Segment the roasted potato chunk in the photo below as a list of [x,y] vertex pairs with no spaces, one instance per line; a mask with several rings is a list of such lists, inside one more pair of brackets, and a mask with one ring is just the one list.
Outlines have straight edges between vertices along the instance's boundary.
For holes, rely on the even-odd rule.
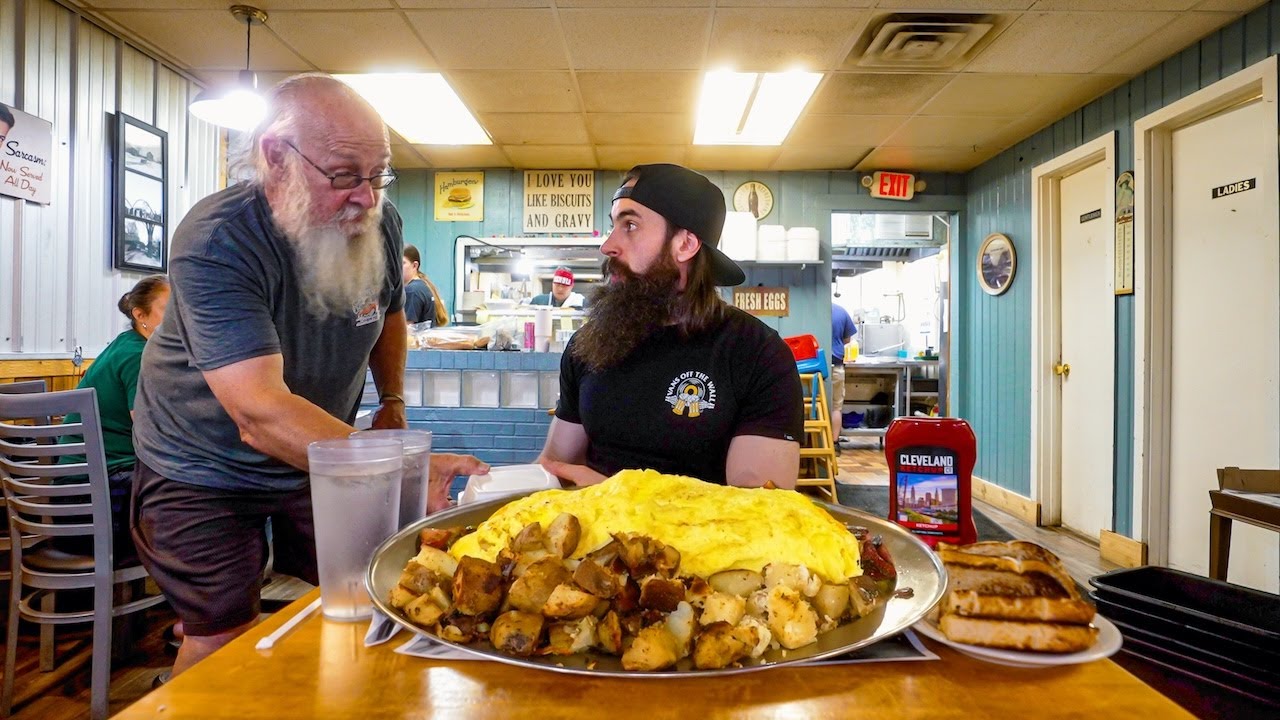
[[525,526],[509,543],[512,550],[518,553],[535,550],[545,549],[544,535],[543,529],[539,523],[533,522]]
[[708,626],[720,622],[736,625],[746,612],[746,603],[744,598],[732,594],[721,592],[713,592],[704,600],[699,621],[702,626]]
[[573,572],[573,581],[580,587],[599,598],[611,598],[619,592],[624,579],[616,575],[591,558],[584,558]]
[[429,546],[425,546],[420,549],[418,555],[412,560],[436,575],[452,579],[458,564],[456,560],[445,551]]
[[446,640],[458,643],[470,643],[481,633],[481,629],[486,627],[481,619],[474,616],[455,613],[444,616],[440,623],[440,636]]
[[445,613],[445,609],[436,603],[430,595],[422,595],[408,603],[403,609],[406,616],[415,624],[425,628],[433,628]]
[[685,587],[679,580],[662,578],[657,576],[650,576],[643,579],[640,586],[639,606],[643,608],[669,612],[675,610],[678,604],[685,600]]
[[696,626],[694,609],[687,603],[682,601],[674,610],[667,615],[665,623],[668,630],[676,640],[680,658],[688,657],[692,649],[692,643]]
[[817,613],[800,592],[784,585],[775,585],[768,593],[767,606],[767,623],[774,636],[784,648],[793,649],[804,646],[816,639],[818,622]]
[[770,589],[778,585],[783,585],[797,591],[807,597],[813,597],[821,587],[821,578],[803,566],[786,563],[770,563],[764,567],[764,577],[765,587]]
[[552,624],[548,631],[548,639],[546,647],[540,650],[540,654],[555,655],[569,655],[588,650],[597,643],[597,621],[594,617],[588,616],[575,621]]
[[532,565],[512,583],[508,592],[508,601],[512,607],[526,612],[541,613],[543,608],[552,592],[557,586],[571,582],[571,575],[558,559],[545,558]]
[[849,606],[849,585],[836,585],[824,583],[812,600],[815,609],[823,616],[835,621],[841,620],[847,613]]
[[553,589],[542,609],[542,614],[549,618],[560,619],[575,619],[587,616],[594,610],[598,598],[566,582]]
[[388,601],[393,608],[402,609],[410,602],[417,598],[419,595],[412,592],[400,585],[397,585],[390,590]]
[[457,611],[467,615],[484,615],[497,609],[502,602],[504,587],[501,570],[498,564],[474,557],[468,556],[462,558],[453,577],[453,601]]
[[535,549],[524,551],[518,554],[515,558],[514,564],[508,576],[515,577],[521,577],[533,565],[543,560],[550,559],[560,562],[558,558],[544,548],[540,547]]
[[440,575],[412,559],[406,566],[397,583],[415,595],[421,595],[438,585],[450,583],[450,576]]
[[490,629],[490,642],[499,651],[518,656],[527,657],[533,654],[540,642],[544,628],[545,620],[541,615],[515,610],[499,615]]
[[673,577],[678,569],[680,556],[676,549],[669,547],[654,539],[630,533],[619,533],[613,536],[620,546],[619,557],[626,566],[633,577],[642,577],[657,573],[668,578]]
[[569,558],[577,548],[581,535],[581,526],[577,517],[569,513],[560,513],[551,523],[548,527],[544,537],[544,544],[547,550],[561,558]]
[[738,570],[727,570],[715,573],[708,578],[708,582],[713,589],[717,591],[746,598],[764,586],[764,576],[754,570]]
[[607,653],[619,656],[622,652],[623,631],[618,614],[611,610],[598,622],[596,630],[597,636],[597,647]]
[[696,640],[693,657],[695,667],[699,669],[720,669],[749,656],[754,645],[747,639],[755,637],[748,627],[740,631],[728,622],[716,622],[706,626]]
[[653,671],[660,670],[673,666],[680,658],[680,650],[677,640],[664,624],[657,624],[642,629],[630,646],[623,654],[621,661],[625,670]]

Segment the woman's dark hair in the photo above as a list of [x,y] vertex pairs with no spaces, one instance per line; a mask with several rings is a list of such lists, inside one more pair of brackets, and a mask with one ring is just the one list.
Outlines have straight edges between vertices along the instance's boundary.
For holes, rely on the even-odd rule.
[[413,263],[417,263],[420,268],[421,266],[421,258],[419,252],[415,246],[406,244],[403,250],[403,257]]
[[119,299],[117,307],[130,321],[136,331],[136,320],[133,315],[134,309],[139,309],[144,313],[150,312],[151,308],[159,294],[170,289],[167,276],[160,274],[145,277]]
[[421,260],[419,250],[414,246],[406,243],[402,253],[404,258],[418,266],[416,278],[422,280],[428,287],[433,297],[434,307],[433,327],[442,327],[448,324],[448,313],[445,307],[444,302],[437,287],[421,270]]

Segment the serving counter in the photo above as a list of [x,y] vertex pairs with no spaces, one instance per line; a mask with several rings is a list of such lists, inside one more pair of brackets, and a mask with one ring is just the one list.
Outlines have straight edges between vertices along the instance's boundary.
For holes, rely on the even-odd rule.
[[[878,358],[862,356],[855,361],[845,364],[846,399],[844,397],[845,414],[865,408],[870,402],[848,399],[849,395],[856,392],[859,379],[885,378],[892,385],[891,402],[884,404],[892,408],[890,419],[911,414],[912,403],[931,399],[939,408],[940,414],[946,414],[944,399],[940,394],[941,386],[936,376],[939,363],[938,359],[892,358]],[[841,436],[884,436],[887,430],[887,422],[881,427],[841,428]],[[921,385],[922,376],[933,374],[933,378],[925,378],[928,382],[927,387]]]
[[1056,668],[1022,669],[985,663],[926,640],[940,661],[778,668],[726,678],[665,679],[647,676],[628,679],[585,678],[491,662],[426,660],[394,653],[400,638],[369,649],[363,646],[366,623],[337,623],[313,614],[269,650],[257,651],[253,645],[317,597],[315,590],[114,717],[120,720],[171,718],[252,720],[256,718],[517,718],[715,718],[719,717],[838,718],[995,718],[1116,717],[1191,718],[1184,710],[1109,660]]

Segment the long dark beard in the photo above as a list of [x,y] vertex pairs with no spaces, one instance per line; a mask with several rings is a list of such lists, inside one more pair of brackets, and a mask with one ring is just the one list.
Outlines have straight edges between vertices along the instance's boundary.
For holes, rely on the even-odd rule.
[[620,263],[612,260],[606,262],[604,273],[606,277],[617,276],[622,280],[608,282],[595,288],[587,310],[588,321],[575,333],[573,345],[574,356],[596,371],[612,368],[622,363],[641,344],[671,322],[672,309],[679,297],[679,270],[670,254],[664,248],[657,265],[643,275],[638,275]]

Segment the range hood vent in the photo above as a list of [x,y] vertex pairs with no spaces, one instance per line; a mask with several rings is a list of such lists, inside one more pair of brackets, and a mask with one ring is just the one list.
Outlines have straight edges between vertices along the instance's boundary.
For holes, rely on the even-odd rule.
[[910,70],[949,69],[968,61],[978,44],[995,26],[994,18],[977,15],[895,14],[885,17],[875,28],[868,43],[857,58],[856,65],[868,68]]

